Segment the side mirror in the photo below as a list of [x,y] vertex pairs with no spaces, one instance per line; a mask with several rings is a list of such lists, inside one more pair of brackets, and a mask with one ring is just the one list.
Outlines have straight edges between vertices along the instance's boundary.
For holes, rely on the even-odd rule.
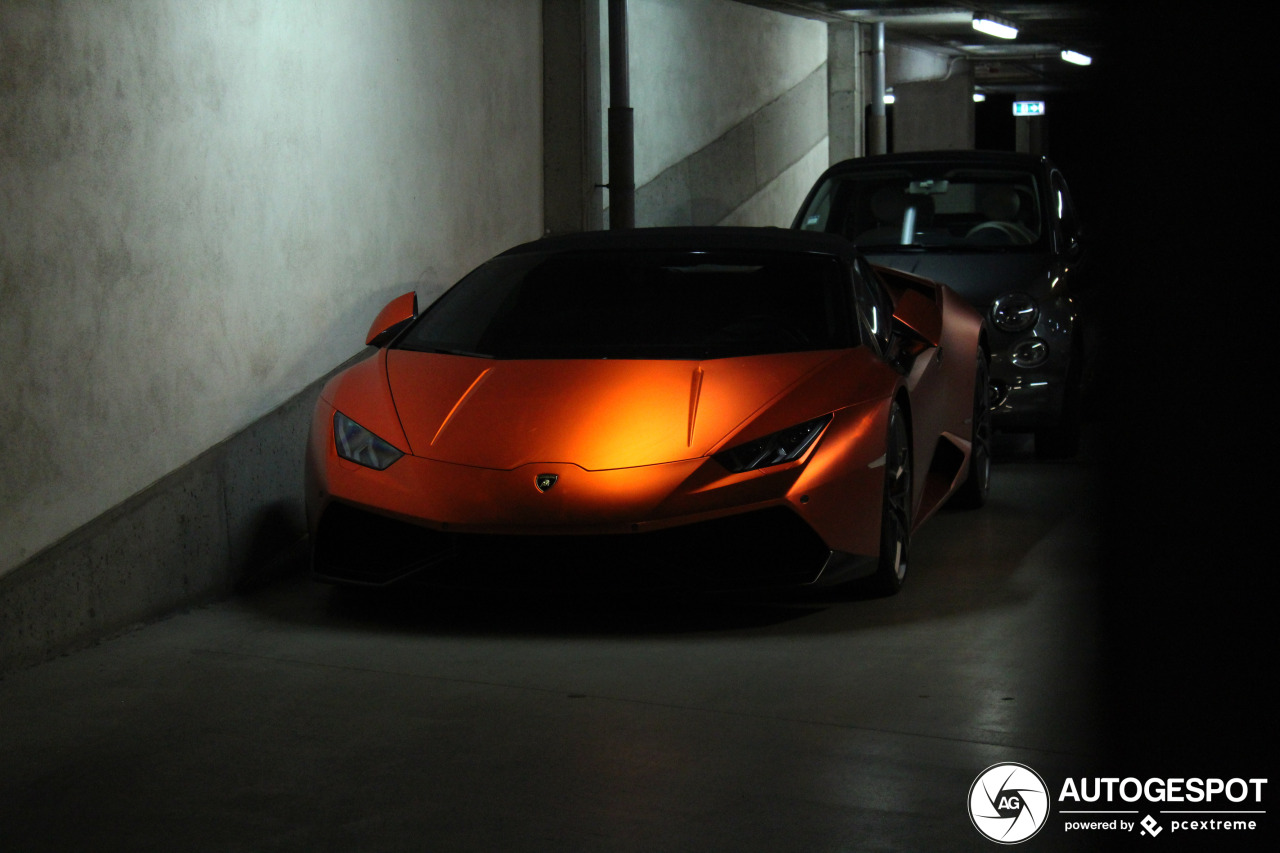
[[895,305],[893,317],[894,321],[909,330],[931,347],[938,347],[941,337],[941,316],[937,305],[918,290],[907,288],[902,294]]
[[416,292],[408,292],[394,299],[383,308],[370,327],[366,339],[366,345],[381,347],[390,341],[400,330],[406,324],[416,317],[418,310]]

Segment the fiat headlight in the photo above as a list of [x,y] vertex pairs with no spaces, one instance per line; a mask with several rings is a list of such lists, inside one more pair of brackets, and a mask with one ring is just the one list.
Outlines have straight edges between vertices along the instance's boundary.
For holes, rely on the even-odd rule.
[[1000,297],[993,302],[990,312],[992,322],[999,329],[1006,332],[1021,332],[1034,326],[1038,318],[1038,306],[1034,298],[1024,293],[1010,293]]
[[1041,366],[1049,359],[1050,351],[1048,343],[1039,337],[1031,337],[1018,343],[1012,350],[1010,359],[1015,366],[1022,368],[1035,368]]
[[340,457],[364,466],[379,470],[384,470],[400,458],[403,453],[387,442],[339,412],[335,412],[333,421],[336,450]]

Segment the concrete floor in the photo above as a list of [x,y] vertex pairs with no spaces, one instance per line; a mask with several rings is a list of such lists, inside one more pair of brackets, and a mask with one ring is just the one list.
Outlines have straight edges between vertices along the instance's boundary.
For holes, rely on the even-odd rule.
[[[1087,463],[1038,463],[1023,440],[1001,445],[991,503],[979,512],[940,512],[916,538],[910,580],[899,596],[623,602],[528,601],[490,596],[355,598],[300,578],[150,625],[72,655],[0,678],[0,849],[19,851],[67,850],[836,851],[996,849],[972,827],[965,805],[971,783],[991,763],[1022,761],[1049,781],[1087,774],[1098,759],[1096,577],[1095,468]],[[1057,823],[1036,836],[1036,849],[1090,849]]]

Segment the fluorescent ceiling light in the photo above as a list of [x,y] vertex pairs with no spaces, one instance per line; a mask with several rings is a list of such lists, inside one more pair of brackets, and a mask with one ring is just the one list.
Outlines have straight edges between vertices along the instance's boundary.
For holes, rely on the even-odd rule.
[[895,103],[895,97],[893,93],[885,93],[883,101],[886,105]]
[[992,36],[1007,39],[1015,39],[1018,32],[1017,28],[1009,24],[986,17],[975,16],[972,20],[972,27],[976,30]]
[[975,103],[981,103],[986,101],[986,95],[982,93],[974,92],[972,98]]
[[1063,50],[1060,57],[1065,61],[1074,64],[1084,66],[1090,65],[1092,61],[1091,57],[1071,50]]

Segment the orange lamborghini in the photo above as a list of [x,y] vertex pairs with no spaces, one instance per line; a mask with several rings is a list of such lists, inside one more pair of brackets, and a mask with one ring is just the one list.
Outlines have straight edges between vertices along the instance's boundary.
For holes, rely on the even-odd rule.
[[982,318],[948,288],[924,279],[867,264],[848,240],[832,235],[775,229],[680,228],[600,232],[548,238],[516,247],[479,266],[419,314],[413,292],[393,300],[376,319],[366,340],[376,351],[326,384],[314,413],[307,454],[307,501],[314,575],[328,581],[372,586],[414,580],[440,586],[702,588],[834,584],[869,575],[888,594],[904,582],[912,531],[948,499],[980,506],[990,485],[990,418],[987,353]]

